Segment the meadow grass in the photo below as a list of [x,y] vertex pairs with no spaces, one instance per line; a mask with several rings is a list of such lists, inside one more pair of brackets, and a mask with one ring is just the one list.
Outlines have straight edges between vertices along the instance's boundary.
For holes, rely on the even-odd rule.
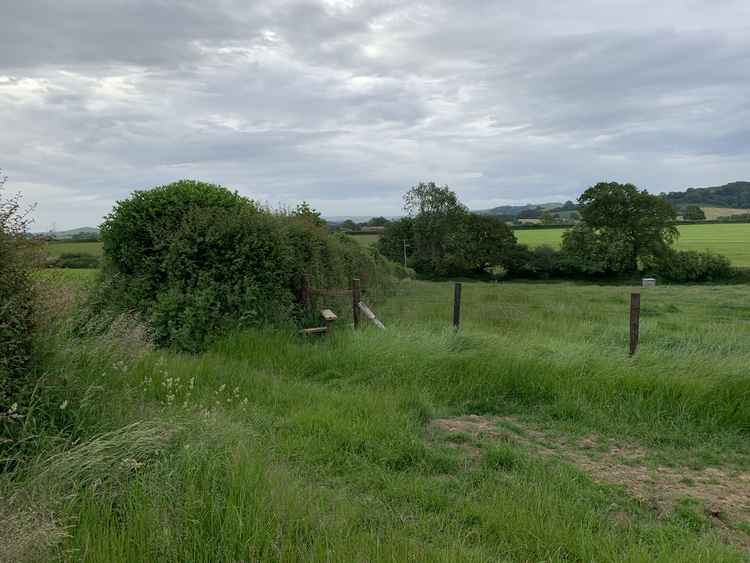
[[[700,508],[687,504],[663,513],[619,487],[598,481],[574,465],[539,453],[521,442],[479,439],[473,444],[434,431],[431,419],[467,414],[494,415],[575,437],[592,436],[642,444],[654,464],[746,470],[750,465],[750,373],[750,306],[745,287],[661,287],[643,291],[642,347],[634,358],[626,355],[628,288],[567,284],[464,284],[461,331],[450,329],[452,285],[447,283],[404,281],[392,297],[372,305],[388,329],[351,331],[343,321],[331,338],[306,339],[286,331],[256,330],[219,338],[208,352],[197,356],[123,348],[117,334],[109,340],[46,342],[47,409],[59,433],[45,437],[20,470],[0,480],[0,492],[55,518],[66,534],[47,555],[66,561],[747,561],[747,553],[726,542],[727,525],[707,519]],[[29,427],[25,440],[40,440],[41,429]]]
[[[680,236],[675,245],[675,249],[682,250],[710,251],[728,256],[734,266],[743,267],[750,267],[750,224],[741,223],[727,224],[686,225],[679,226]],[[519,242],[533,247],[547,245],[556,248],[560,248],[563,229],[521,229],[513,231]]]

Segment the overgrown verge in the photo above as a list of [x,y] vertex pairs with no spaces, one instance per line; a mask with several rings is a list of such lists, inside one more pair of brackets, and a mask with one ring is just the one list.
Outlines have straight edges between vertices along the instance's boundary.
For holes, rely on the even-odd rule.
[[33,304],[34,296],[31,272],[39,257],[37,246],[28,234],[27,229],[29,223],[28,214],[24,209],[19,196],[3,197],[1,180],[0,183],[0,427],[13,413],[12,395],[22,385],[31,359],[33,344],[34,316]]
[[[478,285],[465,292],[467,325],[459,332],[435,327],[449,324],[448,284],[407,283],[421,288],[422,302],[403,297],[379,310],[391,321],[387,331],[339,331],[330,338],[312,341],[268,328],[239,332],[220,340],[199,356],[161,350],[143,353],[148,344],[133,319],[121,318],[122,329],[94,339],[74,339],[62,325],[43,335],[48,342],[37,365],[46,393],[31,413],[21,408],[16,449],[1,456],[19,460],[1,477],[0,552],[14,560],[133,561],[137,560],[442,561],[534,560],[609,561],[744,561],[744,555],[724,541],[715,519],[699,520],[700,510],[657,511],[625,491],[593,480],[573,464],[539,455],[522,441],[481,442],[469,461],[458,447],[428,439],[432,417],[471,412],[518,414],[607,436],[618,424],[653,444],[675,444],[691,462],[702,447],[701,463],[720,464],[714,454],[750,456],[746,448],[741,336],[721,338],[725,347],[689,361],[668,342],[652,341],[653,350],[617,369],[612,348],[570,343],[578,317],[549,327],[549,314],[566,318],[565,303],[578,312],[594,290],[556,291],[540,298],[545,286]],[[608,342],[609,309],[589,320],[598,344]],[[484,320],[489,335],[470,325],[481,313],[498,315]],[[724,304],[737,306],[734,288],[722,288]],[[601,290],[605,303],[617,296],[611,290]],[[717,293],[695,287],[696,298]],[[498,297],[523,310],[501,307]],[[674,309],[674,297],[662,307]]]
[[172,184],[134,193],[129,199],[119,202],[101,227],[104,253],[103,275],[88,320],[100,321],[130,310],[151,327],[156,344],[192,352],[203,350],[212,337],[234,328],[289,323],[300,317],[299,301],[304,273],[311,274],[317,287],[348,287],[352,277],[361,277],[362,285],[372,292],[384,291],[392,281],[394,274],[405,274],[402,268],[387,262],[377,251],[365,249],[343,235],[330,235],[309,206],[303,205],[294,212],[273,212],[235,193],[216,185],[184,180]]

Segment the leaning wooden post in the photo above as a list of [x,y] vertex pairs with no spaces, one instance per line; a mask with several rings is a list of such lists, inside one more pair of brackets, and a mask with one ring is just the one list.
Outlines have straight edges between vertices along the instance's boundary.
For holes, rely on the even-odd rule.
[[453,318],[453,328],[458,330],[460,323],[461,295],[461,283],[454,283],[454,295]]
[[361,301],[360,282],[360,278],[352,278],[352,304],[353,322],[355,330],[359,327],[359,315],[360,311],[359,306],[359,302]]
[[630,331],[629,352],[631,356],[634,355],[638,347],[639,341],[639,330],[640,308],[640,293],[631,293],[630,312]]

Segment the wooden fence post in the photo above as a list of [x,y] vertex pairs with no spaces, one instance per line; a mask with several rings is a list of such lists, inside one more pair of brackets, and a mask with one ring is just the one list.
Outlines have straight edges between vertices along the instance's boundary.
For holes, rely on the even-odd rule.
[[360,284],[360,278],[352,278],[352,302],[353,322],[355,330],[359,327],[359,315],[360,311],[359,306],[359,302],[361,301]]
[[640,293],[631,293],[630,310],[630,321],[629,325],[630,327],[629,352],[631,356],[634,355],[638,347],[639,341],[639,331],[640,309]]
[[454,295],[453,318],[453,328],[458,330],[460,323],[461,295],[461,283],[454,283]]

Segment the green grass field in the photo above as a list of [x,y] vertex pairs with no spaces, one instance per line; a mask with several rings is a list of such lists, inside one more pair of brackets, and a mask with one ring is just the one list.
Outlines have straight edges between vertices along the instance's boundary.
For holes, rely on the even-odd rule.
[[57,257],[66,253],[82,253],[100,256],[103,254],[102,246],[102,242],[51,242],[47,244],[48,254],[52,257]]
[[103,561],[706,561],[748,561],[750,538],[750,322],[745,287],[662,287],[643,292],[642,346],[635,358],[626,355],[629,288],[566,284],[464,284],[462,329],[450,329],[452,284],[405,281],[387,301],[372,304],[388,330],[347,328],[345,305],[326,302],[344,317],[332,338],[307,339],[279,329],[227,335],[202,356],[145,351],[137,329],[123,325],[107,339],[47,338],[47,394],[60,433],[42,441],[38,427],[29,427],[23,470],[0,480],[7,534],[5,556],[21,552],[11,530],[25,531],[38,560]]
[[[702,251],[709,250],[726,256],[731,260],[733,265],[740,267],[750,267],[750,224],[708,224],[706,225],[686,225],[679,227],[680,235],[675,247],[680,250],[697,250]],[[515,230],[514,232],[519,242],[533,247],[543,245],[560,247],[563,229],[545,229],[531,230]]]

